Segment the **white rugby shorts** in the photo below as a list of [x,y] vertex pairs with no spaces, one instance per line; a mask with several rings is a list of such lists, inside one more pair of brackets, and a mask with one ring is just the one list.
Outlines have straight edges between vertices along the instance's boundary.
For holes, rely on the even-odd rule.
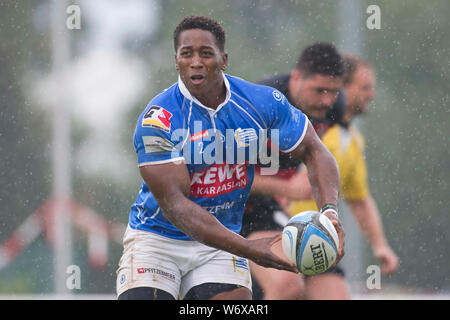
[[196,241],[187,241],[168,238],[154,233],[133,229],[128,226],[124,236],[124,251],[119,263],[116,286],[117,296],[130,289],[138,287],[151,287],[163,290],[171,294],[176,299],[182,299],[189,290],[195,286],[205,283],[219,283],[234,284],[246,287],[250,290],[252,286],[248,260],[231,254],[227,252],[210,247]]

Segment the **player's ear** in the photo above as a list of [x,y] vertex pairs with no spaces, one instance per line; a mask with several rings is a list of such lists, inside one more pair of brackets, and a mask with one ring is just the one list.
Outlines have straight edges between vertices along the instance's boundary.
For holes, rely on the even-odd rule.
[[177,57],[177,53],[175,52],[174,56],[175,62],[175,66],[176,70],[179,70],[179,67]]
[[221,69],[223,70],[221,71],[225,71],[227,69],[228,65],[228,55],[227,53],[223,53],[222,56],[222,60],[223,60]]
[[301,78],[301,74],[300,70],[299,70],[295,68],[295,70],[294,68],[291,72],[290,78],[291,76],[291,80],[297,80]]

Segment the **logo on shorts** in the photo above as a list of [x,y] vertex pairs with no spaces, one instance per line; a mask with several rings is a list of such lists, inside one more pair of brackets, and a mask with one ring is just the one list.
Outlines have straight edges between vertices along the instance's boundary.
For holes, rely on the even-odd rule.
[[126,278],[125,274],[122,274],[120,277],[119,282],[121,285],[125,282]]
[[232,260],[234,271],[234,272],[238,272],[242,274],[244,274],[247,270],[248,272],[248,264],[247,259],[243,258],[238,258],[234,256],[233,256]]
[[173,114],[159,106],[151,106],[145,114],[142,120],[142,127],[151,127],[164,130],[162,131],[170,132],[171,124],[170,120]]
[[138,268],[137,271],[140,275],[141,274],[145,273],[145,268]]
[[175,275],[165,271],[159,269],[153,268],[146,268],[140,267],[142,268],[137,268],[137,270],[138,274],[142,274],[149,273],[162,276],[162,277],[171,281],[175,282],[176,278],[176,276]]

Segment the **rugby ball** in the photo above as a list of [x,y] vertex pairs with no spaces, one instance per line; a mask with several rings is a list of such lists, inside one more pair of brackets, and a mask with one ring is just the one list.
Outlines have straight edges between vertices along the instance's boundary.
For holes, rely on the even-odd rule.
[[295,264],[300,272],[305,275],[315,275],[323,272],[330,268],[336,260],[338,255],[339,241],[337,233],[331,221],[324,215],[316,211],[305,211],[293,216],[287,223],[283,230],[282,237],[282,246],[284,254],[289,260]]

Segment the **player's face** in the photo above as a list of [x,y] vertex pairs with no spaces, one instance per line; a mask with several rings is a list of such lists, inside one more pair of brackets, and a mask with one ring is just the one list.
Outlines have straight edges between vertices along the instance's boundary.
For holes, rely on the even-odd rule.
[[222,71],[226,69],[227,63],[227,54],[221,51],[217,45],[215,37],[211,32],[199,29],[184,30],[179,37],[178,47],[175,56],[176,68],[179,72],[180,76],[190,93],[201,101],[208,101],[212,99],[218,99],[217,95],[224,93]]
[[367,67],[359,67],[355,72],[353,76],[352,80],[345,88],[346,95],[348,108],[352,109],[353,114],[357,114],[366,113],[368,110],[368,106],[370,102],[374,97],[375,77],[373,70]]
[[342,78],[318,74],[312,75],[304,77],[299,73],[298,77],[291,77],[291,81],[294,81],[294,85],[290,86],[291,96],[294,100],[294,104],[298,107],[311,118],[316,119],[321,119],[325,117],[328,111],[333,105],[336,100],[339,90],[342,85]]

